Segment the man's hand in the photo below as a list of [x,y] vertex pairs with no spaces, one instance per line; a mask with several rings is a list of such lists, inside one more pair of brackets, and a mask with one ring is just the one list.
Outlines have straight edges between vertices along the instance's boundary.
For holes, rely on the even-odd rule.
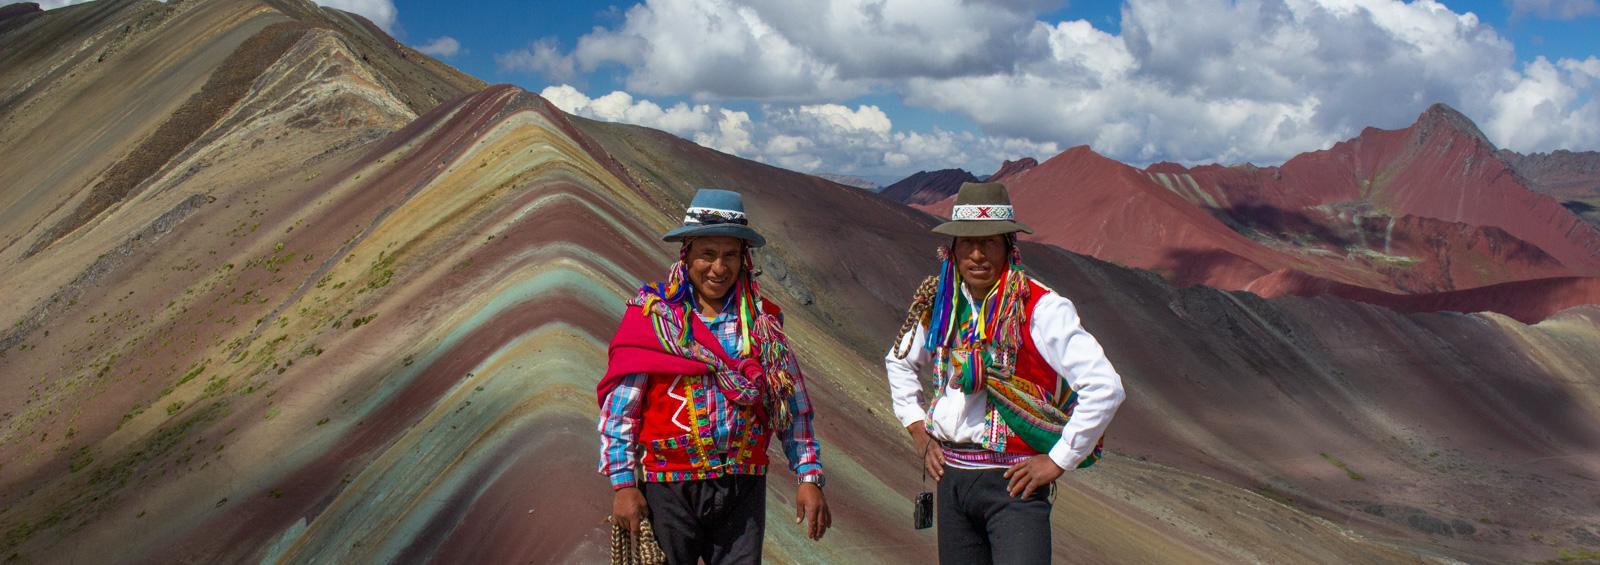
[[1003,476],[1008,479],[1008,492],[1012,497],[1029,498],[1038,489],[1050,484],[1065,472],[1065,471],[1046,455],[1041,454],[1033,456],[1014,465],[1007,469]]
[[820,540],[831,525],[831,512],[828,507],[821,488],[812,483],[800,483],[796,496],[796,525],[809,521],[807,535],[811,540]]
[[945,461],[943,451],[938,444],[927,432],[923,422],[916,422],[907,427],[916,448],[921,455],[927,474],[937,481],[942,477]]
[[637,537],[640,531],[641,523],[646,519],[648,512],[646,501],[641,491],[637,486],[621,488],[614,492],[613,504],[612,523],[626,526],[633,536]]

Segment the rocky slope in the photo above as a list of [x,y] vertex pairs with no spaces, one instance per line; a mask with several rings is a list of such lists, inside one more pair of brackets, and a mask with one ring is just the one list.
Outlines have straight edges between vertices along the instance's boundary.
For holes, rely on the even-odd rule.
[[1006,160],[998,170],[986,178],[984,182],[1004,182],[1009,179],[1038,166],[1038,161],[1031,157],[1025,157],[1015,160]]
[[1600,226],[1600,151],[1576,152],[1563,150],[1525,155],[1502,149],[1496,155],[1508,163],[1532,190],[1551,196],[1592,225]]

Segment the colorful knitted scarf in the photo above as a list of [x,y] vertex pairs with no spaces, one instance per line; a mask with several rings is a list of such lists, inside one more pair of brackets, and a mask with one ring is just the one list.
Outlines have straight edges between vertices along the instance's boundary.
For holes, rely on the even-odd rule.
[[[696,372],[711,375],[715,387],[728,399],[738,405],[747,406],[758,403],[764,408],[771,430],[787,429],[791,420],[790,404],[800,372],[798,363],[789,348],[776,309],[764,304],[753,276],[753,259],[747,246],[743,252],[743,268],[733,291],[739,319],[739,346],[735,352],[724,352],[704,322],[699,320],[687,271],[687,243],[678,260],[670,269],[665,282],[643,284],[636,296],[628,301],[623,327],[612,343],[611,365],[599,391],[601,398],[606,394],[607,382],[623,371],[632,371],[639,356],[619,357],[619,350],[640,350],[637,336],[628,335],[629,319],[637,308],[650,325],[654,346],[666,355],[703,364],[705,370]],[[618,347],[627,341],[629,348]]]
[[[935,353],[937,387],[949,386],[970,395],[985,390],[996,412],[1008,427],[1032,449],[1046,454],[1059,439],[1076,401],[1076,393],[1071,393],[1053,403],[1042,400],[1051,393],[1014,374],[1031,289],[1021,264],[1021,254],[1013,236],[1007,235],[1010,250],[1010,266],[982,300],[973,305],[961,290],[961,276],[948,247],[940,247],[939,254],[941,264],[933,299],[926,318],[928,332],[923,347]],[[1098,460],[1101,452],[1098,447],[1079,467],[1088,467]]]

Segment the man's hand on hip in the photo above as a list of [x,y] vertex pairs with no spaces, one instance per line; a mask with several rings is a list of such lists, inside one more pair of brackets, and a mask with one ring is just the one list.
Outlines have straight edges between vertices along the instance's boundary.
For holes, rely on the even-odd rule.
[[1028,498],[1038,489],[1047,486],[1063,474],[1064,470],[1046,455],[1040,454],[1031,457],[1013,465],[1004,472],[1004,477],[1008,479],[1008,492],[1012,497]]
[[796,495],[796,524],[807,523],[807,537],[813,540],[820,540],[831,525],[831,514],[821,488],[815,484],[802,482],[798,487]]

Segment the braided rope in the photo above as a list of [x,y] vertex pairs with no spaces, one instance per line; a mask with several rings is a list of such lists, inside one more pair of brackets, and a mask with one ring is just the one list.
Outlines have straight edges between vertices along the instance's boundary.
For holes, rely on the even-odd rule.
[[613,521],[611,525],[611,565],[664,565],[666,561],[664,553],[657,542],[650,523],[646,520],[641,522],[637,544],[627,528],[623,525]]
[[938,281],[936,276],[928,276],[919,286],[915,292],[905,320],[896,337],[894,355],[899,359],[904,359],[915,345],[904,340],[905,335],[913,332],[915,326],[923,321],[927,317],[935,296]]

